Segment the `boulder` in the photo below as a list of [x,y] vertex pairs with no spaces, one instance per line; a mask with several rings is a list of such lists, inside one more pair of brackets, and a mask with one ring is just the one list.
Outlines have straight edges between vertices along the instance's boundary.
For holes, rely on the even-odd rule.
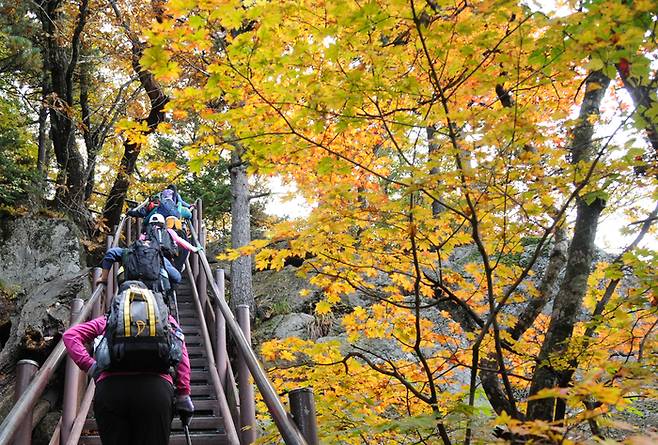
[[0,270],[0,281],[7,287],[18,286],[27,294],[40,285],[55,279],[70,277],[79,273],[84,266],[84,254],[80,241],[80,234],[74,223],[61,219],[27,217],[3,222],[1,228],[2,242],[0,242],[0,262],[3,266]]
[[303,313],[290,313],[288,314],[278,315],[261,324],[254,332],[254,339],[259,340],[282,339],[291,337],[295,337],[306,340],[312,339],[313,325],[315,322],[315,317],[311,315]]
[[[320,291],[309,284],[307,279],[298,275],[298,270],[292,266],[286,266],[281,271],[267,270],[258,272],[253,275],[253,287],[256,305],[256,317],[262,320],[268,320],[277,315],[300,312],[312,313],[312,309],[320,297]],[[311,292],[306,296],[302,297],[299,292],[306,288]]]

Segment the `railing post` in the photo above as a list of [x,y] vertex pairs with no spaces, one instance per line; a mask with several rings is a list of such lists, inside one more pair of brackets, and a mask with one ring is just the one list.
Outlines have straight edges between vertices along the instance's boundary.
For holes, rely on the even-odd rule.
[[[192,221],[191,222],[195,232],[197,235],[197,240],[200,244],[199,233],[199,209],[197,206],[200,200],[198,198],[195,202],[195,208],[193,211]],[[198,255],[191,255],[191,265],[194,278],[197,283],[198,283],[199,270],[199,262]]]
[[[67,443],[71,429],[77,413],[79,400],[79,391],[80,371],[69,355],[66,361],[66,365],[63,402],[62,415],[62,421],[60,435],[60,443],[65,444]],[[79,315],[84,304],[83,300],[79,298],[74,298],[71,302],[71,309],[70,322],[72,326]]]
[[[241,436],[242,445],[252,444],[256,438],[256,430],[255,407],[254,392],[250,377],[250,373],[246,362],[240,353],[240,358],[238,366],[238,380],[240,404]],[[249,305],[238,305],[236,309],[237,313],[237,320],[248,344],[251,344],[250,322]]]
[[[102,268],[98,267],[93,269],[92,276],[92,291],[95,291],[99,284],[99,282],[102,272]],[[99,297],[96,301],[92,310],[92,318],[99,317],[103,313],[101,304],[101,300]]]
[[128,217],[126,221],[126,246],[130,245],[132,241],[132,218]]
[[[198,270],[197,289],[198,287],[202,307],[205,309],[207,304],[207,280],[213,277],[206,277],[205,273],[199,265],[199,261],[197,256],[197,266]],[[199,244],[205,249],[206,245],[205,234],[205,229],[203,223],[203,204],[201,199],[197,199],[197,212],[199,231],[197,232],[199,235]]]
[[[113,263],[111,271],[113,276],[113,285],[112,290],[113,294],[112,295],[116,294],[118,290],[118,270],[119,266],[115,263]],[[117,247],[119,247],[121,242],[121,234],[117,232],[118,227],[116,224],[114,227],[113,233],[118,234],[116,235],[120,238],[116,240],[115,239]]]
[[[226,388],[226,375],[228,363],[226,344],[226,322],[217,304],[216,306],[215,315],[216,340],[215,349],[215,357],[220,380],[224,388]],[[215,269],[215,281],[220,291],[220,298],[224,299],[225,288],[224,275],[224,269]]]
[[[106,285],[105,294],[105,298],[103,312],[107,311],[109,309],[114,293],[114,272],[113,274],[114,265],[112,265],[109,272]],[[114,238],[113,235],[108,235],[107,242],[107,249],[110,249],[112,246]]]
[[319,445],[317,423],[314,397],[312,388],[299,388],[289,392],[290,407],[292,416],[301,433],[304,437],[308,445]]
[[[20,397],[26,389],[39,367],[37,362],[30,360],[20,360],[17,364],[16,370],[17,376],[15,386],[14,402],[18,401]],[[32,410],[31,408],[21,420],[22,425],[15,434],[13,444],[16,445],[31,445],[32,429]]]

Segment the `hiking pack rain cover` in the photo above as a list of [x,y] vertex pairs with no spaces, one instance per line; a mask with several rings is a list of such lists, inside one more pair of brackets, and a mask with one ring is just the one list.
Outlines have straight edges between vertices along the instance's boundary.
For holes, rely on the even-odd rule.
[[161,294],[148,289],[140,282],[124,282],[125,289],[116,296],[108,313],[105,333],[94,353],[99,369],[109,371],[137,371],[165,373],[170,371],[170,367],[175,367],[182,358],[182,343],[184,339],[182,332],[169,323],[169,310]]

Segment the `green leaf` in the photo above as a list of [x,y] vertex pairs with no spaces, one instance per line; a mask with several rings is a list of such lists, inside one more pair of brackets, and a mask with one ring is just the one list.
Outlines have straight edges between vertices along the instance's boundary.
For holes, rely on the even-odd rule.
[[203,158],[192,158],[188,163],[188,167],[191,172],[198,174],[200,173],[204,163]]
[[335,160],[333,158],[329,157],[323,157],[318,163],[317,171],[319,175],[323,176],[329,174],[333,169],[335,164]]
[[592,57],[590,60],[587,64],[587,68],[591,71],[598,71],[603,69],[604,68],[604,64],[602,60],[600,58],[596,57]]
[[607,202],[609,198],[609,194],[603,190],[597,190],[584,194],[583,199],[587,205],[591,205],[596,199],[600,199],[604,201],[605,202]]
[[197,15],[192,15],[194,16],[189,17],[188,22],[190,26],[194,29],[198,29],[205,25],[206,20],[202,17]]

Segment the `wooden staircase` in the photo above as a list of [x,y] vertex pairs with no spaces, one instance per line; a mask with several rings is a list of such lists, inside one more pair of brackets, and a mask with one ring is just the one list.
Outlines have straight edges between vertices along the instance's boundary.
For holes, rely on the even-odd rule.
[[[178,289],[177,295],[179,311],[180,323],[183,330],[191,367],[191,395],[195,410],[195,414],[190,423],[191,440],[193,445],[222,445],[228,443],[224,430],[223,421],[220,414],[216,397],[210,378],[200,322],[197,317],[191,288],[186,275],[184,274],[185,279]],[[85,445],[101,445],[98,434],[92,406],[82,434],[78,443]],[[187,441],[179,418],[175,415],[172,425],[169,445],[185,445]]]

